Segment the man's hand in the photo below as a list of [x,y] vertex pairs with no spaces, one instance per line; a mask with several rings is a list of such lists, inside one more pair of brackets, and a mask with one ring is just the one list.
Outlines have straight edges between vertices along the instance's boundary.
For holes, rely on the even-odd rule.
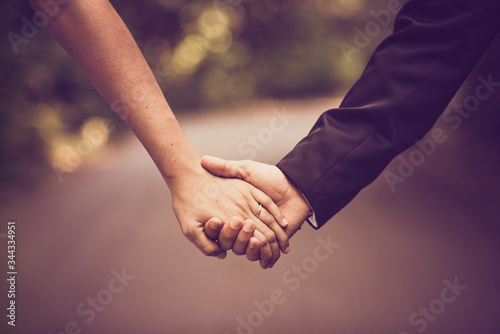
[[244,255],[246,252],[247,258],[251,261],[256,261],[260,259],[260,253],[261,243],[258,238],[253,236],[255,228],[255,226],[252,220],[248,219],[244,221],[242,218],[236,216],[231,218],[227,224],[223,225],[219,218],[212,218],[205,224],[204,229],[206,235],[213,241],[218,240],[218,243],[224,251],[224,255],[219,258],[224,258],[227,250],[232,249],[236,255]]
[[[225,257],[225,251],[233,247],[235,235],[231,235],[229,227],[233,226],[239,231],[244,224],[240,221],[231,218],[237,216],[252,222],[252,232],[248,238],[253,234],[260,246],[260,251],[259,255],[261,267],[265,269],[273,266],[280,256],[280,249],[285,253],[289,246],[287,234],[277,222],[283,223],[284,218],[276,204],[264,193],[251,185],[241,180],[216,177],[200,167],[198,169],[186,170],[174,181],[170,180],[169,184],[172,194],[174,211],[183,231],[184,235],[206,255],[210,256]],[[215,225],[216,230],[219,223],[224,222],[224,226],[228,226],[217,244],[204,233],[204,226],[206,222]],[[239,245],[243,242],[239,240],[236,244],[236,253],[244,254]],[[262,207],[260,214],[257,218],[260,203]],[[220,218],[215,221],[213,217]]]
[[311,210],[309,205],[303,196],[293,183],[275,166],[269,165],[248,160],[242,161],[229,161],[218,158],[208,156],[204,156],[201,161],[204,168],[216,176],[241,179],[251,184],[265,193],[277,205],[288,222],[288,225],[285,230],[289,237],[293,236],[310,214]]

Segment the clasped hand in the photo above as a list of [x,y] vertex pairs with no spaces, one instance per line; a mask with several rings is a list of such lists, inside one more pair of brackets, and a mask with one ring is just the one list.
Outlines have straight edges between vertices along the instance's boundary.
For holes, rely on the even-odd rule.
[[289,238],[299,229],[311,211],[309,205],[300,192],[277,167],[251,161],[228,161],[217,158],[205,156],[201,160],[203,168],[186,176],[177,188],[172,189],[174,210],[184,235],[206,255],[224,258],[230,249],[237,255],[246,255],[250,261],[260,261],[261,268],[272,268],[280,256],[280,251],[286,254],[290,251]]

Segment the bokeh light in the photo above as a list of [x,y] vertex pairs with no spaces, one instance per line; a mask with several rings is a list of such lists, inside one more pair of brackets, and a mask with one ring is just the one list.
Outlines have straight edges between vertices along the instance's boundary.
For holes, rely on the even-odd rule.
[[[131,31],[143,52],[168,100],[176,113],[257,98],[277,98],[332,95],[339,89],[344,89],[358,77],[369,55],[383,35],[347,61],[339,46],[341,42],[353,43],[354,27],[363,23],[372,8],[385,3],[377,0],[368,8],[366,0],[250,1],[152,0],[141,3],[129,0],[112,3]],[[37,36],[21,47],[18,55],[8,48],[3,48],[1,54],[5,77],[2,92],[4,113],[0,116],[3,158],[20,162],[0,170],[0,177],[14,180],[41,179],[52,173],[52,163],[63,164],[65,157],[74,153],[82,139],[82,131],[93,124],[95,117],[110,119],[116,130],[105,135],[106,140],[95,147],[92,154],[79,154],[81,162],[69,164],[66,170],[76,170],[87,162],[109,142],[126,132],[127,127],[98,94],[72,60],[45,29],[41,29]],[[15,3],[12,11],[2,14],[13,24],[11,30],[19,34],[22,24],[21,17],[32,17],[33,13],[27,4]]]

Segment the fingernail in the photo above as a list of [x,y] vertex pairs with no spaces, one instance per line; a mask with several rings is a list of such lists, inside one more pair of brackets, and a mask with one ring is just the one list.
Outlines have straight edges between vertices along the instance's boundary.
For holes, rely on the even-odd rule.
[[218,223],[215,222],[211,222],[210,224],[210,228],[213,230],[217,230],[219,228]]
[[230,225],[232,229],[236,230],[241,228],[242,224],[241,220],[237,219],[234,219],[230,221]]
[[289,254],[290,252],[290,246],[287,246],[284,252],[285,254]]
[[285,227],[288,226],[289,223],[288,222],[285,217],[284,219],[283,217],[283,221],[281,222],[283,222],[283,226]]

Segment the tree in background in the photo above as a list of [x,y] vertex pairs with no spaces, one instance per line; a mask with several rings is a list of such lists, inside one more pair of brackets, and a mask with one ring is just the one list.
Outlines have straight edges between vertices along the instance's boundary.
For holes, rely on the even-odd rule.
[[[137,1],[124,0],[112,2],[136,39],[173,109],[177,113],[230,103],[237,103],[256,98],[289,98],[323,96],[331,96],[349,87],[359,75],[372,51],[391,30],[395,12],[404,2],[396,0],[373,0],[368,4],[366,0],[269,0],[261,1],[217,0],[213,1],[159,0]],[[2,76],[0,126],[0,181],[5,187],[31,184],[48,177],[57,181],[58,175],[78,168],[82,162],[125,131],[125,125],[93,88],[68,55],[39,23],[56,15],[49,10],[36,17],[26,1],[9,2],[0,15],[5,38],[0,54],[2,65]]]

